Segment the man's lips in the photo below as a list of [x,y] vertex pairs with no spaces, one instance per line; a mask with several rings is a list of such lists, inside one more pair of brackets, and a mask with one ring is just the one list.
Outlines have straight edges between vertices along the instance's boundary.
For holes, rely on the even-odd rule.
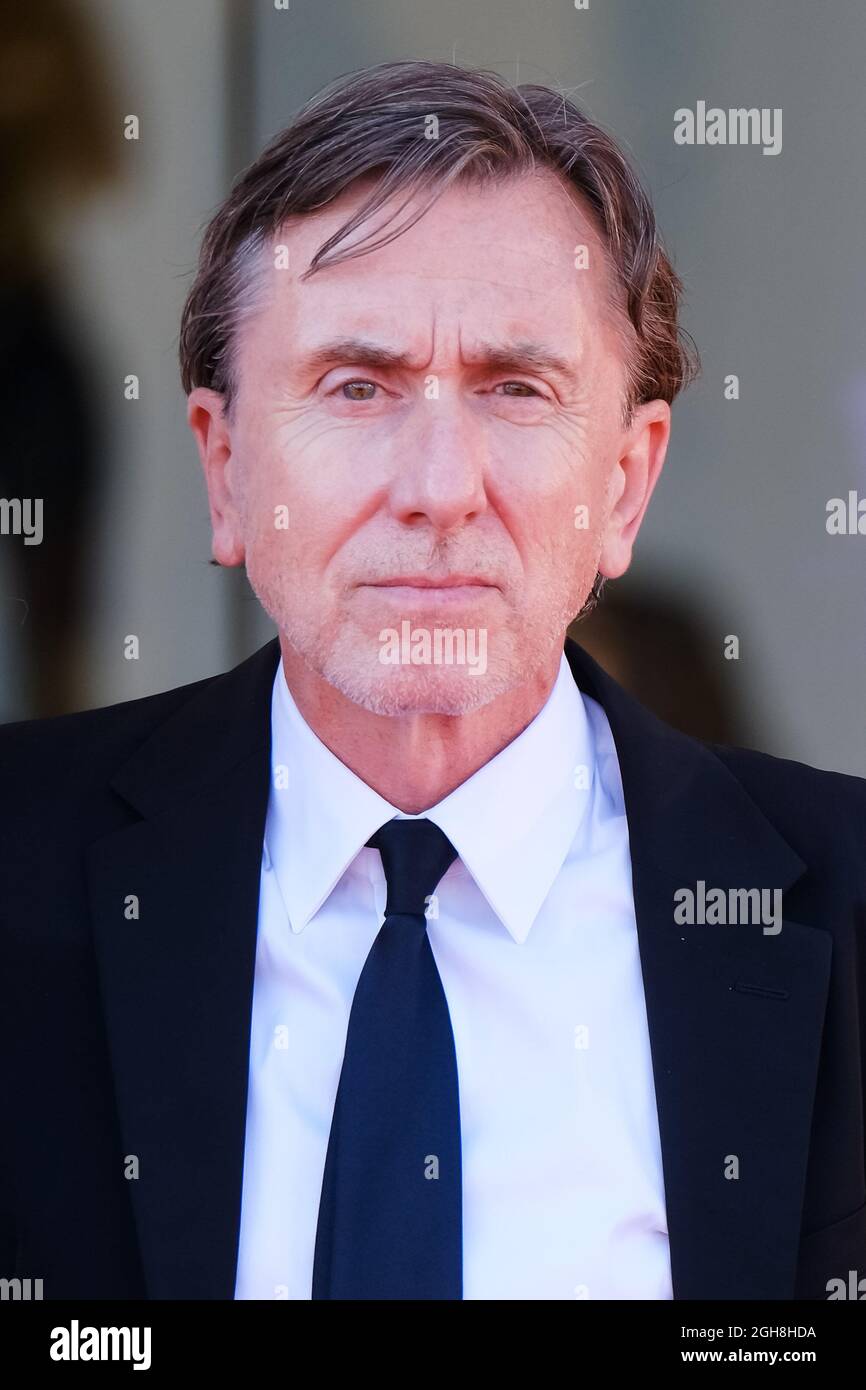
[[476,576],[453,573],[438,577],[427,574],[400,576],[380,581],[373,582],[372,587],[400,587],[423,588],[482,587],[495,587],[492,581],[488,581]]
[[419,604],[431,603],[442,604],[456,604],[476,601],[484,596],[497,592],[499,586],[475,576],[453,575],[438,577],[424,576],[402,576],[360,586],[375,591],[383,600]]

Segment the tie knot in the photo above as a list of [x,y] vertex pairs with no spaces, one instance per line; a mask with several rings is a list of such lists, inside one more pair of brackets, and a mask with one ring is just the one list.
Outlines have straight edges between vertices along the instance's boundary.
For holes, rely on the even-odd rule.
[[397,914],[425,917],[426,900],[434,891],[450,865],[457,856],[457,851],[440,828],[427,818],[408,820],[394,818],[382,826],[366,843],[380,850],[387,884],[386,916]]

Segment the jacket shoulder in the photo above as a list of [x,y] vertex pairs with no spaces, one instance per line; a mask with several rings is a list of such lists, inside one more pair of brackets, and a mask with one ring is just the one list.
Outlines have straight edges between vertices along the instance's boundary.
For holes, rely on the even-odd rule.
[[94,709],[40,719],[27,719],[0,726],[0,801],[11,797],[19,804],[28,800],[27,789],[36,794],[48,782],[55,790],[71,782],[77,786],[102,779],[179,708],[217,677],[213,676],[155,694]]
[[752,749],[712,743],[704,743],[737,779],[749,796],[794,848],[807,860],[823,851],[831,862],[841,855],[848,862],[854,857],[860,866],[866,863],[866,779],[856,775],[820,769],[804,763],[779,757]]
[[806,791],[819,797],[850,799],[852,806],[866,807],[866,778],[857,775],[821,769],[799,761],[784,758],[749,748],[708,742],[704,745],[717,755],[741,781],[757,790],[763,788],[767,794],[784,795],[791,792]]

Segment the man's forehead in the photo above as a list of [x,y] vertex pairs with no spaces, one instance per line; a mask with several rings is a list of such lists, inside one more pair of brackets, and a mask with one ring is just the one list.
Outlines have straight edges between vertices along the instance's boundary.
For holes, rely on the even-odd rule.
[[474,299],[519,295],[522,303],[566,295],[578,300],[607,294],[607,268],[603,242],[575,189],[548,171],[479,184],[457,182],[429,202],[430,192],[398,193],[356,227],[332,249],[335,256],[363,246],[362,254],[321,266],[304,279],[314,254],[361,209],[370,189],[354,187],[319,211],[289,218],[278,230],[265,254],[280,271],[288,270],[277,290],[293,290],[308,303],[326,301],[362,279],[368,294],[387,294],[385,283],[399,278],[421,291],[427,283],[433,291],[449,295],[471,294]]
[[576,271],[544,283],[523,260],[511,276],[505,264],[476,275],[466,266],[462,275],[455,257],[438,274],[435,267],[416,265],[411,261],[395,266],[376,261],[375,253],[321,269],[307,279],[273,273],[268,301],[272,327],[281,321],[298,346],[308,350],[339,335],[349,338],[365,336],[411,350],[412,335],[428,340],[433,323],[439,337],[452,336],[459,330],[463,342],[521,339],[548,342],[557,337],[561,346],[582,337],[582,327],[594,323],[604,297],[585,281],[575,282]]
[[[292,360],[325,360],[330,345],[357,340],[399,356],[428,360],[433,339],[452,343],[467,361],[500,352],[559,359],[561,370],[578,366],[587,342],[598,337],[601,319],[608,320],[607,269],[597,233],[556,177],[535,177],[535,204],[527,197],[529,180],[513,178],[492,186],[449,188],[417,222],[386,245],[317,270],[303,279],[312,255],[352,214],[369,190],[357,191],[317,213],[294,218],[280,229],[265,254],[270,280],[268,332],[282,357],[289,342]],[[437,232],[437,206],[450,222],[447,204],[467,198],[494,214],[496,241],[475,235],[472,219],[464,222],[465,234],[445,240]],[[345,247],[360,241],[371,230],[363,224],[349,235]],[[513,207],[520,210],[515,220],[497,220],[500,213]],[[578,255],[581,238],[589,245],[589,265]],[[546,211],[539,209],[539,194],[547,201]],[[385,211],[373,219],[378,229]]]

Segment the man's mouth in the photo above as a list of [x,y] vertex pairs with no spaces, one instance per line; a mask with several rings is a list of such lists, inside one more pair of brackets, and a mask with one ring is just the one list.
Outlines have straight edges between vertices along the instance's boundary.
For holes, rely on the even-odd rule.
[[399,576],[361,586],[373,589],[384,599],[394,602],[421,604],[458,604],[474,601],[498,591],[498,586],[491,582],[477,577],[460,574],[449,574],[440,576],[424,575]]

